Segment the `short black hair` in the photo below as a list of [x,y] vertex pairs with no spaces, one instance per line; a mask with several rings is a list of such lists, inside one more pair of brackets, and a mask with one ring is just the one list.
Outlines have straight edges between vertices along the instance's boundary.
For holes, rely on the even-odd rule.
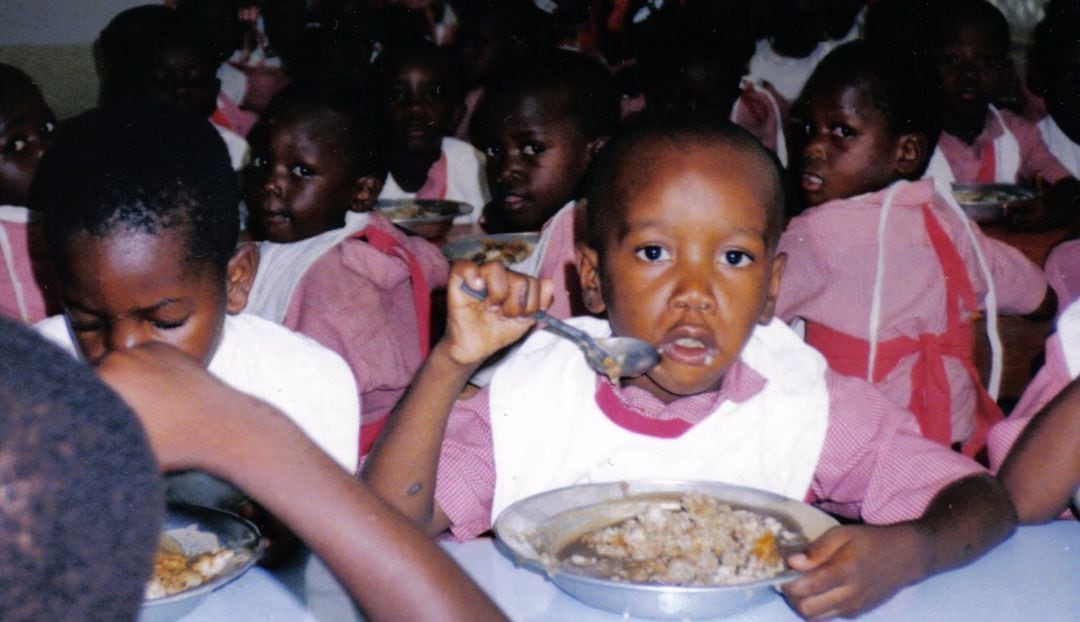
[[476,135],[490,120],[491,113],[497,102],[527,93],[555,96],[553,101],[563,103],[569,116],[587,140],[611,136],[618,130],[620,119],[620,107],[618,91],[613,76],[599,61],[582,53],[561,49],[550,49],[530,57],[522,64],[513,67],[487,87],[477,107],[470,133]]
[[0,62],[0,112],[17,101],[22,101],[29,97],[41,97],[40,90],[30,76],[17,67]]
[[20,324],[0,317],[0,490],[4,491],[0,509],[0,591],[4,620],[132,620],[138,611],[150,573],[163,518],[164,486],[144,431],[129,408],[97,379],[91,369]]
[[774,153],[765,148],[756,138],[735,124],[711,114],[684,113],[648,119],[624,131],[611,140],[599,153],[588,176],[586,213],[589,246],[598,252],[603,261],[605,239],[611,226],[620,221],[619,216],[626,197],[618,181],[623,175],[624,167],[634,167],[639,180],[647,179],[651,159],[663,155],[654,153],[656,145],[663,144],[679,149],[697,146],[723,146],[751,154],[761,159],[763,166],[762,174],[772,178],[776,199],[768,203],[766,218],[766,244],[770,250],[775,249],[784,225],[785,196],[782,168]]
[[959,27],[970,24],[979,26],[980,30],[988,34],[1003,56],[1008,54],[1011,42],[1011,36],[1009,24],[1002,11],[986,0],[940,0],[934,20],[937,26],[935,48],[939,49],[952,42]]
[[257,131],[266,131],[271,120],[288,120],[311,119],[327,113],[337,114],[347,123],[344,127],[334,127],[334,134],[340,137],[345,148],[345,157],[356,178],[373,175],[384,179],[388,170],[377,118],[377,105],[354,86],[339,88],[319,80],[309,81],[301,80],[287,86],[275,95],[263,115]]
[[393,47],[389,47],[376,60],[374,66],[375,87],[380,94],[385,95],[389,84],[396,80],[396,73],[402,66],[414,64],[431,68],[447,90],[447,96],[452,100],[463,97],[462,72],[460,60],[454,49],[446,46],[440,46],[426,39],[413,39],[396,43]]
[[[838,46],[823,59],[815,69],[804,88],[802,97],[793,115],[798,117],[798,108],[810,94],[823,89],[837,89],[847,86],[859,85],[871,104],[884,113],[892,135],[915,133],[923,134],[927,141],[927,161],[941,133],[942,90],[939,76],[931,66],[926,56],[913,53],[904,54],[867,41],[857,40]],[[914,176],[923,174],[921,169]]]
[[69,260],[66,253],[68,239],[81,232],[101,237],[119,231],[134,231],[158,235],[168,230],[181,231],[186,239],[187,256],[176,259],[192,265],[207,261],[223,276],[237,245],[239,236],[238,179],[232,169],[226,148],[219,134],[206,119],[183,111],[119,106],[114,109],[91,110],[62,125],[58,138],[41,162],[30,189],[30,207],[42,213],[47,250],[54,267],[63,275]]
[[111,105],[129,100],[133,95],[133,91],[144,83],[150,71],[153,47],[160,36],[165,22],[172,12],[163,5],[144,4],[119,12],[100,33],[94,45],[94,54],[100,79],[99,106]]

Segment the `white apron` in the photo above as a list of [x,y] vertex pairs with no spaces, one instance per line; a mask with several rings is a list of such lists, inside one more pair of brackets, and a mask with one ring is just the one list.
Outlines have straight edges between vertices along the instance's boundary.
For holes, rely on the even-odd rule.
[[[613,423],[598,407],[595,398],[597,377],[574,344],[544,331],[537,331],[496,372],[490,388],[489,400],[496,472],[492,520],[510,504],[529,495],[573,484],[656,478],[714,480],[764,489],[802,501],[816,469],[828,426],[829,398],[825,383],[826,361],[777,319],[767,326],[757,326],[740,357],[768,381],[760,392],[743,402],[724,401],[714,413],[676,438],[659,438],[631,432]],[[584,317],[569,321],[597,337],[611,334],[606,321]]]
[[[1003,117],[996,107],[990,104],[989,109],[993,114],[1002,129],[1002,134],[993,140],[993,146],[995,161],[995,183],[1013,184],[1017,182],[1020,165],[1020,146],[1016,137],[1006,125]],[[935,148],[923,178],[932,177],[943,182],[950,184],[957,182],[955,176],[944,154],[939,147]]]
[[1069,305],[1061,314],[1057,322],[1057,332],[1059,336],[1066,364],[1071,378],[1076,379],[1080,374],[1080,300]]
[[1040,132],[1044,142],[1049,150],[1068,171],[1074,177],[1080,177],[1080,145],[1072,141],[1057,124],[1049,114],[1036,125]]
[[25,292],[15,267],[15,260],[10,240],[2,223],[7,222],[24,225],[29,224],[32,220],[36,220],[36,214],[24,207],[8,205],[0,205],[0,249],[14,292],[22,321],[30,324],[31,319],[25,296]]

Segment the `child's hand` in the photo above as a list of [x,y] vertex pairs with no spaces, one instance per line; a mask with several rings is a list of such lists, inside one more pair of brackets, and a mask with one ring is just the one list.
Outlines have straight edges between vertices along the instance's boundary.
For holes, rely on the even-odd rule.
[[802,576],[783,585],[782,590],[797,613],[806,619],[821,620],[839,616],[851,617],[865,612],[887,599],[903,587],[920,579],[925,573],[921,559],[922,541],[915,527],[908,523],[889,526],[842,526],[831,529],[812,543],[804,553],[791,556],[787,561],[793,569],[805,572]]
[[[538,309],[545,309],[551,304],[552,288],[550,281],[537,279],[508,270],[499,262],[490,262],[481,266],[468,262],[454,262],[448,285],[448,314],[447,329],[443,341],[452,360],[462,365],[477,365],[500,349],[517,341],[535,322],[531,317]],[[486,300],[477,300],[461,290],[462,283],[468,283],[472,289],[488,291]]]

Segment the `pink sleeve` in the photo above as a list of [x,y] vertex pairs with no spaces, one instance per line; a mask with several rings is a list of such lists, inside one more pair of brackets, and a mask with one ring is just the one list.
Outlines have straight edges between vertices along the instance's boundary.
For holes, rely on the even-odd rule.
[[560,211],[550,222],[548,226],[553,227],[548,244],[544,248],[537,277],[551,279],[554,287],[554,296],[552,304],[548,311],[552,315],[561,319],[587,314],[582,298],[576,255],[576,242],[584,227],[584,210],[580,204],[576,204],[572,210]]
[[949,484],[968,475],[985,471],[982,467],[959,453],[922,437],[914,416],[894,404],[870,385],[859,379],[844,377],[829,370],[826,377],[830,400],[830,424],[810,492],[813,501],[828,511],[852,518],[860,518],[871,524],[887,524],[919,517],[936,494]]
[[1072,302],[1080,298],[1080,240],[1070,240],[1058,244],[1050,253],[1045,262],[1044,270],[1048,281],[1058,297],[1058,307],[1061,311]]
[[495,485],[495,471],[493,441],[489,415],[488,389],[484,388],[474,395],[455,404],[449,417],[439,459],[435,497],[436,503],[450,519],[452,535],[459,540],[474,538],[491,528],[491,514]]
[[994,426],[990,432],[988,439],[988,451],[991,469],[994,473],[1000,468],[1012,446],[1035,414],[1067,386],[1071,380],[1065,361],[1060,339],[1056,334],[1049,338],[1046,345],[1046,362],[1025,390],[1020,400],[1007,418]]
[[786,261],[781,277],[781,283],[776,305],[776,316],[788,323],[795,318],[806,303],[822,293],[829,279],[829,266],[824,257],[818,252],[816,235],[807,218],[799,216],[791,220],[781,237],[777,252],[786,254]]
[[1041,175],[1044,180],[1052,184],[1062,179],[1071,176],[1069,172],[1051,152],[1045,143],[1037,127],[1022,117],[1003,110],[1002,114],[1011,130],[1016,137],[1021,151],[1021,164],[1018,176],[1026,180],[1034,180],[1037,174]]
[[[994,281],[997,308],[1003,313],[1020,315],[1034,312],[1043,301],[1047,293],[1047,282],[1045,274],[1039,267],[1019,250],[1006,243],[983,234],[976,224],[972,223],[975,228]],[[966,262],[976,284],[983,282],[977,258],[973,252]],[[966,235],[962,239],[968,239]]]

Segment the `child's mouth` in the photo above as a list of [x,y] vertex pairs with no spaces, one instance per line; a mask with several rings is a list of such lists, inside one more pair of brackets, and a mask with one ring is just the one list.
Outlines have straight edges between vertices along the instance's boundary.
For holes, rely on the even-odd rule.
[[822,178],[816,175],[808,173],[804,173],[802,176],[801,183],[803,189],[808,192],[817,192],[822,189],[824,182]]
[[706,366],[711,365],[717,352],[715,347],[698,338],[685,336],[681,336],[661,344],[659,348],[664,360],[682,365],[697,366]]
[[527,201],[525,196],[514,194],[508,194],[503,197],[501,202],[504,208],[510,210],[516,210],[523,206]]

